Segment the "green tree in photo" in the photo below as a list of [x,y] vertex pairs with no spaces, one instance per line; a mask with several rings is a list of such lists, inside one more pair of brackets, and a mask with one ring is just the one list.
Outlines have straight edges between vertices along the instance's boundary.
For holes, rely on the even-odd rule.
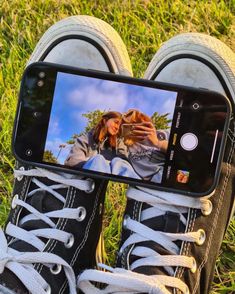
[[169,119],[168,118],[169,113],[166,113],[162,115],[157,112],[154,112],[152,116],[151,117],[153,123],[156,129],[159,130],[169,129],[170,127],[169,123],[173,122],[171,121],[173,120]]
[[75,143],[76,138],[80,137],[79,136],[79,134],[76,134],[72,135],[72,137],[65,143],[72,145]]
[[95,127],[100,120],[102,116],[105,112],[108,112],[105,110],[103,111],[99,110],[95,110],[87,113],[82,114],[82,116],[86,118],[88,122],[87,123],[86,127],[85,127],[84,131],[79,134],[73,134],[71,138],[65,143],[73,145],[76,139],[77,138],[83,134],[88,133],[91,129]]
[[45,150],[43,156],[43,161],[53,163],[58,163],[57,159],[56,158],[53,154],[52,151],[48,150]]
[[105,109],[104,111],[98,110],[94,110],[96,111],[91,111],[87,113],[81,115],[86,118],[87,118],[88,122],[86,127],[85,128],[84,133],[86,133],[90,131],[91,129],[95,127],[100,120],[103,114],[107,112]]

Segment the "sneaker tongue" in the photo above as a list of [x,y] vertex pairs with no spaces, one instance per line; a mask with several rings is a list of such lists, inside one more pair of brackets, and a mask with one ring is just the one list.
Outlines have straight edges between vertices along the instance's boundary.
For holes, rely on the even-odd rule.
[[63,203],[53,196],[46,191],[38,191],[32,197],[31,196],[27,202],[27,203],[36,209],[40,212],[44,213],[56,210],[62,209],[63,207]]

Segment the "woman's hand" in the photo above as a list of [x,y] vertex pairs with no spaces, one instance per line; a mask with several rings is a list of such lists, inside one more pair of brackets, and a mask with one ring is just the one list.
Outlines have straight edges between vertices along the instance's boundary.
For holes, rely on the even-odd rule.
[[133,125],[133,128],[131,132],[132,136],[138,140],[143,140],[147,139],[156,147],[163,151],[165,151],[167,150],[168,142],[167,140],[158,140],[156,130],[154,126],[151,122],[145,122],[140,125]]
[[132,132],[131,132],[134,137],[141,140],[148,139],[153,145],[157,146],[159,140],[158,139],[156,134],[156,130],[152,123],[150,122],[145,122],[140,125],[133,125],[132,128]]

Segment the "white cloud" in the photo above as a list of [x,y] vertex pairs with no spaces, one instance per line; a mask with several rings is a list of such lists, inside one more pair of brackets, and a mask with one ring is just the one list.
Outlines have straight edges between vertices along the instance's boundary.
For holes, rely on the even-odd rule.
[[92,111],[97,109],[110,110],[120,111],[122,112],[125,107],[127,103],[127,93],[125,89],[118,86],[112,83],[107,83],[101,82],[103,83],[88,86],[88,85],[84,86],[81,88],[74,90],[68,94],[68,102],[72,107],[76,107],[80,110],[87,111]]

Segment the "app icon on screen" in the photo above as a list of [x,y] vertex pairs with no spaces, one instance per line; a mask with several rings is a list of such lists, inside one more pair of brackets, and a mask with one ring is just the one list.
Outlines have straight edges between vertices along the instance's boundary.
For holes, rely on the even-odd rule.
[[183,170],[177,170],[177,175],[176,180],[177,182],[185,184],[188,183],[189,179],[189,174],[191,174],[187,171]]

